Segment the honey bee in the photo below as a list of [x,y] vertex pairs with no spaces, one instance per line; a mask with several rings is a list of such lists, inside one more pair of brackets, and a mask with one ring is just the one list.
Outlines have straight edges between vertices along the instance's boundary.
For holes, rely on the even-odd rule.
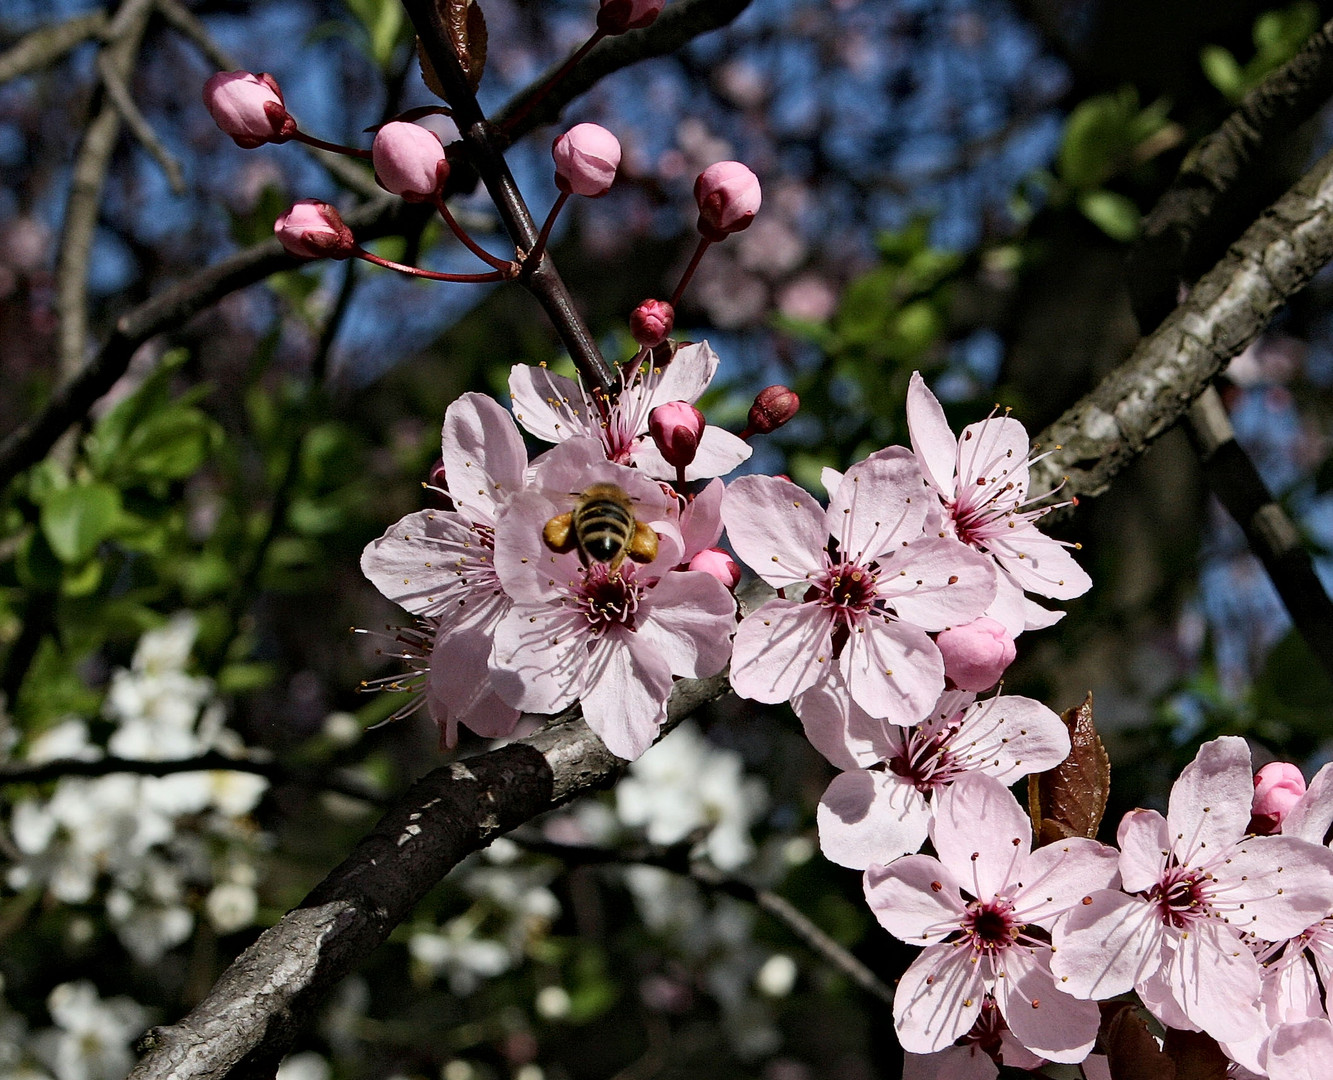
[[550,519],[543,528],[542,537],[547,547],[559,554],[577,550],[584,567],[595,562],[604,564],[614,572],[626,557],[638,563],[650,563],[657,557],[658,537],[651,527],[635,518],[632,500],[624,490],[614,483],[603,482],[592,485],[577,495],[573,510]]

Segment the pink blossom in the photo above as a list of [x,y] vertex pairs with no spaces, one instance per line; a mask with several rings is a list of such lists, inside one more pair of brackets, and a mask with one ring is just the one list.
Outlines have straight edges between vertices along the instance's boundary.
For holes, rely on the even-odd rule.
[[649,299],[640,303],[631,314],[630,321],[631,335],[637,343],[646,348],[653,348],[662,343],[669,336],[674,325],[675,312],[673,306],[667,302],[653,299]]
[[[710,383],[717,368],[718,356],[705,342],[681,347],[668,364],[640,363],[622,377],[622,386],[603,423],[594,400],[576,380],[551,373],[545,366],[514,365],[509,382],[517,421],[535,437],[557,443],[577,436],[599,439],[609,460],[621,464],[634,464],[651,476],[675,482],[678,471],[664,459],[648,435],[650,414],[658,405],[671,401],[696,402]],[[725,475],[751,455],[748,444],[721,428],[710,425],[705,428],[695,457],[684,473],[687,481]]]
[[[685,553],[674,501],[641,472],[606,461],[599,444],[587,439],[571,439],[554,448],[534,466],[533,485],[512,500],[500,515],[496,530],[496,570],[514,605],[496,629],[490,676],[498,693],[515,709],[554,714],[579,699],[585,720],[614,754],[633,761],[650,746],[663,722],[674,676],[701,678],[718,673],[727,661],[735,601],[721,583],[706,573],[673,570]],[[541,530],[548,520],[571,509],[576,493],[599,481],[618,485],[634,500],[636,517],[658,532],[658,557],[646,566],[625,560],[613,571],[602,561],[583,566],[575,552],[557,554],[544,547]]]
[[351,230],[347,227],[334,207],[326,203],[315,200],[300,200],[274,221],[274,232],[285,249],[294,256],[312,259],[328,257],[338,260],[349,258],[355,248],[355,240]]
[[918,373],[912,374],[907,401],[907,417],[912,446],[928,486],[938,495],[943,513],[938,529],[991,556],[1002,571],[995,605],[986,613],[1004,624],[1012,635],[1054,623],[1062,613],[1053,613],[1025,599],[1023,592],[1064,600],[1084,594],[1092,581],[1066,550],[1067,545],[1040,532],[1035,523],[1047,510],[1023,509],[1027,502],[1029,440],[1023,425],[1005,415],[967,426],[956,440],[938,402]]
[[1262,767],[1254,776],[1254,793],[1252,807],[1252,816],[1249,831],[1265,835],[1282,831],[1282,824],[1289,811],[1296,806],[1306,792],[1305,782],[1299,767],[1287,762],[1275,761]]
[[792,703],[812,744],[843,772],[830,783],[818,806],[817,819],[821,849],[830,860],[859,870],[918,850],[928,834],[932,803],[948,786],[973,773],[985,774],[1009,784],[1027,775],[1053,768],[1069,754],[1068,729],[1053,711],[1033,699],[1009,695],[977,701],[972,693],[946,690],[924,723],[909,728],[871,717],[854,703],[835,670]]
[[971,622],[944,630],[936,636],[936,643],[943,657],[946,677],[959,689],[967,691],[983,691],[995,685],[1016,656],[1016,648],[1013,638],[1001,623],[987,617],[982,617]]
[[1282,1080],[1326,1080],[1329,1074],[1329,1065],[1333,1058],[1333,1026],[1326,1017],[1284,1025],[1276,1030],[1266,1048],[1263,1065],[1267,1075]]
[[297,132],[296,122],[286,111],[281,91],[273,77],[267,73],[255,74],[243,71],[215,73],[204,85],[203,96],[205,105],[218,127],[242,148],[253,148],[264,144],[285,142]]
[[1028,1051],[1014,1036],[1006,1024],[993,995],[987,994],[983,1001],[979,1016],[957,1044],[928,1055],[906,1053],[901,1080],[994,1080],[998,1075],[998,1063],[1013,1068],[1034,1071],[1045,1063],[1045,1059]]
[[694,195],[699,208],[697,228],[704,238],[713,242],[721,241],[729,234],[743,230],[751,224],[761,204],[762,194],[758,179],[748,167],[737,161],[723,161],[711,165],[698,176],[694,188]]
[[740,477],[728,487],[721,512],[736,555],[775,588],[800,590],[801,600],[776,598],[746,617],[737,631],[731,673],[732,687],[742,696],[769,703],[783,702],[814,685],[828,667],[837,666],[856,704],[869,713],[911,724],[925,716],[944,688],[944,666],[938,649],[927,633],[976,617],[994,597],[994,571],[989,561],[951,538],[922,535],[927,508],[915,459],[898,447],[877,454],[849,468],[825,512],[812,497],[789,481],[758,475]]
[[662,403],[653,409],[649,417],[649,431],[654,443],[666,461],[678,469],[683,469],[692,463],[698,449],[699,443],[706,425],[704,415],[690,403],[682,401]]
[[1251,939],[1279,941],[1296,936],[1333,909],[1333,852],[1292,836],[1247,837],[1253,788],[1248,747],[1240,737],[1223,737],[1203,745],[1171,789],[1167,818],[1147,809],[1126,813],[1118,832],[1123,891],[1095,891],[1056,925],[1053,936],[1057,951],[1052,967],[1074,996],[1104,998],[1135,989],[1146,1007],[1166,1026],[1202,1029],[1220,1040],[1244,1041],[1263,1034],[1265,1024],[1255,1006],[1261,991],[1260,967],[1248,944]]
[[442,144],[434,133],[419,125],[400,121],[392,121],[382,126],[376,134],[372,147],[373,163],[378,181],[385,189],[409,202],[427,201],[439,194],[448,178],[449,168]]
[[1080,1062],[1092,1048],[1101,1015],[1095,1003],[1074,999],[1060,989],[1050,967],[1052,948],[1045,932],[1060,914],[1078,903],[1089,889],[1110,886],[1116,878],[1116,852],[1092,840],[1072,839],[1031,851],[1031,823],[1002,781],[974,774],[959,780],[938,798],[930,835],[939,858],[911,854],[886,866],[872,865],[865,873],[866,899],[882,926],[902,941],[926,946],[899,982],[894,1005],[895,1024],[903,1048],[914,1053],[933,1053],[949,1045],[974,1025],[989,992],[1015,1038],[1031,1052],[1057,1062]]
[[601,0],[597,20],[597,28],[608,35],[620,35],[630,30],[644,27],[655,21],[665,4],[665,0]]
[[484,395],[468,393],[449,406],[442,431],[442,470],[456,511],[428,510],[410,514],[365,548],[360,562],[365,575],[384,595],[412,613],[438,621],[430,652],[427,703],[447,746],[455,745],[460,722],[482,736],[501,737],[513,731],[519,710],[501,700],[491,685],[489,662],[495,629],[511,605],[496,573],[494,557],[495,516],[524,485],[528,456],[509,412]]
[[621,146],[616,137],[606,129],[594,123],[581,123],[559,136],[553,142],[552,153],[556,167],[556,185],[563,191],[587,197],[599,197],[606,194],[612,185],[621,157]]

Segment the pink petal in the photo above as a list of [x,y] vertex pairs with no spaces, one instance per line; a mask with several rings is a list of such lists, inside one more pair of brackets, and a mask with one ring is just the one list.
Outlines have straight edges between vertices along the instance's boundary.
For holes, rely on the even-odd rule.
[[1023,425],[1014,419],[1001,416],[993,416],[964,428],[957,441],[957,492],[960,499],[977,488],[977,479],[984,479],[989,484],[1012,484],[1012,502],[1021,502],[1027,488],[1028,470],[1029,437]]
[[543,366],[517,364],[511,369],[509,387],[514,407],[514,417],[523,428],[544,441],[557,443],[578,435],[599,438],[597,417],[590,414],[581,388],[576,381],[553,373]]
[[1208,921],[1196,924],[1190,933],[1180,935],[1172,961],[1166,965],[1164,971],[1172,996],[1189,1019],[1214,1038],[1244,1039],[1263,1030],[1261,1017],[1256,1007],[1260,992],[1260,970],[1253,954],[1234,929],[1217,922]]
[[497,738],[509,735],[517,724],[519,711],[505,704],[495,692],[491,683],[489,661],[496,629],[511,605],[507,597],[502,595],[476,606],[466,623],[441,622],[432,648],[427,688],[427,703],[432,718],[443,732],[445,745],[451,747],[457,744],[457,728],[460,723],[483,737]]
[[928,504],[916,460],[903,449],[894,447],[893,454],[881,452],[849,468],[831,499],[827,514],[829,529],[839,540],[840,558],[866,565],[904,540],[915,540],[921,535]]
[[607,634],[595,648],[589,659],[589,687],[582,701],[584,719],[612,753],[627,760],[636,760],[654,741],[666,716],[666,702],[671,690],[672,678],[665,664],[650,649],[634,648],[627,633]]
[[893,608],[899,618],[931,632],[970,622],[982,615],[996,595],[996,571],[991,560],[956,540],[932,536],[918,538],[899,548],[882,560],[878,588],[879,595]]
[[919,372],[914,372],[909,384],[906,406],[907,421],[912,448],[918,459],[924,476],[937,491],[950,499],[955,491],[955,470],[958,452],[958,443],[937,400],[927,387]]
[[791,482],[767,476],[750,475],[740,477],[727,486],[722,505],[722,516],[731,545],[741,560],[772,586],[779,588],[805,583],[810,575],[822,569],[828,533],[824,511],[812,497]]
[[679,523],[684,549],[681,562],[687,562],[700,552],[717,545],[723,531],[721,508],[725,487],[721,479],[714,479],[680,512]]
[[1225,900],[1244,905],[1243,910],[1233,912],[1229,919],[1238,930],[1251,931],[1264,939],[1276,941],[1295,936],[1333,911],[1333,851],[1297,838],[1284,836],[1248,837],[1230,852],[1225,867],[1213,867],[1215,875],[1226,886]]
[[767,703],[783,703],[815,682],[824,666],[831,662],[831,620],[818,605],[775,599],[745,617],[737,630],[733,645],[730,679],[733,688],[739,696]]
[[[367,545],[361,556],[361,570],[383,595],[414,614],[433,615],[448,613],[452,616],[459,599],[468,597],[472,593],[471,575],[481,575],[490,556],[482,547],[478,535],[462,516],[454,512],[427,510],[407,515],[388,530],[383,537]],[[468,574],[461,576],[456,572],[465,566]]]
[[1104,999],[1128,991],[1152,972],[1159,962],[1161,924],[1154,905],[1140,898],[1113,891],[1092,891],[1086,899],[1057,920],[1052,933],[1054,949],[1051,967],[1063,990],[1074,997]]
[[1024,776],[1050,769],[1063,762],[1070,752],[1069,731],[1056,714],[1040,702],[1016,695],[998,695],[970,704],[965,708],[956,737],[951,741],[956,757],[971,768],[1000,780],[1007,785]]
[[1293,836],[1321,845],[1333,821],[1333,763],[1323,766],[1310,782],[1304,795],[1282,822],[1282,835]]
[[521,710],[547,714],[557,712],[578,698],[584,689],[588,673],[587,652],[587,621],[580,612],[550,605],[516,603],[497,627],[491,661],[491,682],[496,692],[511,706]]
[[1147,891],[1160,881],[1171,846],[1166,821],[1158,812],[1150,810],[1135,810],[1125,814],[1118,828],[1117,841],[1121,851],[1119,862],[1123,888],[1130,892]]
[[918,851],[927,834],[930,811],[925,799],[912,785],[884,770],[857,770],[838,774],[828,786],[816,810],[821,851],[829,860],[846,867],[862,870],[876,863],[888,863],[904,855]]
[[985,542],[986,549],[1022,589],[1038,595],[1064,600],[1083,595],[1092,585],[1091,579],[1061,542],[1044,534],[1031,522],[1024,522],[1000,536],[989,537]]
[[971,1027],[981,1010],[984,990],[980,964],[976,963],[970,949],[936,944],[924,950],[908,969],[898,984],[894,1005],[895,1026],[903,1048],[914,1053],[930,1053],[946,1047]]
[[1032,830],[1030,821],[1006,786],[993,778],[976,773],[964,775],[935,796],[930,834],[940,860],[950,871],[962,888],[976,898],[987,901],[1004,891],[1011,880],[1016,880],[1031,848]]
[[[1063,618],[1066,613],[1060,610],[1050,610],[1030,600],[1026,600],[1024,608],[1026,615],[1024,630],[1028,631],[1046,628],[1055,624]],[[1008,576],[1002,572],[998,577],[1002,579]]]
[[843,770],[866,768],[890,759],[903,745],[902,729],[881,719],[872,718],[854,702],[837,666],[826,666],[824,673],[812,686],[792,699],[792,707],[801,720],[807,740],[836,767]]
[[1326,1017],[1285,1025],[1275,1031],[1267,1049],[1264,1062],[1268,1075],[1283,1080],[1327,1080],[1329,1064],[1333,1059],[1333,1026]]
[[926,633],[916,626],[872,617],[850,637],[840,659],[840,671],[856,703],[871,716],[879,715],[905,726],[911,726],[926,716],[939,697],[944,685],[944,665],[938,649]]
[[873,865],[866,870],[863,881],[867,903],[883,927],[896,937],[910,944],[926,944],[939,941],[958,929],[966,904],[952,875],[937,859],[924,855],[910,854],[887,865]]
[[1174,784],[1169,798],[1167,820],[1173,851],[1183,863],[1190,864],[1219,853],[1245,835],[1249,823],[1253,793],[1253,773],[1248,745],[1239,736],[1224,736],[1204,744]]
[[735,599],[717,579],[706,573],[670,571],[641,600],[637,622],[638,648],[654,650],[673,675],[690,678],[706,678],[721,671],[731,655],[730,633],[734,624]]
[[1055,917],[1081,903],[1082,898],[1097,890],[1114,888],[1118,880],[1118,854],[1115,849],[1091,839],[1071,838],[1047,845],[1032,852],[1022,869],[1021,887],[1014,895],[1015,906],[1029,923],[1048,927]]
[[522,488],[528,461],[523,441],[511,415],[489,396],[467,392],[448,406],[442,431],[442,456],[448,489],[455,503],[475,520],[493,525],[496,507]]
[[831,498],[836,492],[842,481],[844,474],[841,472],[828,467],[821,468],[821,484],[826,492]]
[[651,407],[643,411],[645,416],[656,405],[671,401],[684,401],[694,404],[711,383],[720,361],[718,355],[706,341],[680,347],[670,362],[663,370],[653,389],[648,403]]
[[495,569],[506,592],[517,601],[546,606],[579,577],[582,568],[575,552],[558,554],[547,548],[542,539],[542,531],[548,521],[564,511],[541,491],[528,488],[512,498],[502,510],[497,520],[495,535]]
[[901,1080],[994,1080],[998,1075],[998,1068],[987,1053],[976,1044],[968,1043],[963,1045],[946,1047],[933,1054],[925,1055],[914,1054],[909,1052],[905,1054]]
[[1004,952],[1005,978],[996,980],[996,1000],[1014,1037],[1027,1049],[1051,1061],[1070,1063],[1082,1062],[1092,1048],[1100,1022],[1100,1009],[1095,1001],[1075,999],[1060,991],[1047,965],[1047,954],[1014,947]]

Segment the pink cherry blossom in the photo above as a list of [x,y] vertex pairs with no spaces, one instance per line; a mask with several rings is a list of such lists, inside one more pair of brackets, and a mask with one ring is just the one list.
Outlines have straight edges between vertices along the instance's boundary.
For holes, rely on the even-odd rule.
[[631,335],[635,341],[646,348],[653,348],[662,343],[669,336],[674,325],[675,312],[673,307],[669,302],[653,299],[649,299],[640,303],[631,314],[630,321]]
[[994,569],[987,560],[954,539],[921,534],[928,510],[915,460],[905,451],[894,447],[851,466],[825,512],[812,497],[789,481],[763,476],[742,476],[728,487],[721,512],[736,555],[776,589],[800,589],[801,600],[776,598],[745,617],[736,635],[731,674],[733,688],[742,696],[769,703],[784,702],[815,684],[826,667],[837,665],[854,701],[868,713],[910,724],[924,717],[944,689],[944,667],[939,651],[927,633],[973,619],[994,599]]
[[1246,1041],[1264,1033],[1264,1019],[1255,1006],[1261,991],[1260,967],[1248,944],[1251,939],[1279,941],[1296,936],[1333,910],[1333,852],[1292,836],[1247,836],[1253,787],[1248,747],[1240,737],[1223,737],[1205,744],[1172,788],[1166,818],[1151,810],[1130,811],[1119,828],[1120,867],[1124,891],[1097,891],[1056,925],[1053,936],[1057,949],[1053,969],[1075,996],[1104,998],[1135,989],[1146,1007],[1167,1026],[1199,1028],[1221,1040]]
[[218,127],[241,147],[248,149],[268,143],[284,143],[297,132],[296,122],[286,111],[281,90],[272,76],[267,73],[255,74],[243,71],[217,73],[208,79],[203,88],[204,103]]
[[385,189],[409,201],[416,202],[429,200],[441,192],[449,174],[449,168],[442,143],[434,133],[419,125],[401,121],[392,121],[383,125],[376,134],[372,146],[373,162],[377,179]]
[[938,495],[943,512],[938,529],[991,556],[1002,571],[995,604],[987,613],[1004,624],[1012,635],[1047,625],[1061,616],[1024,599],[1023,592],[1064,600],[1084,594],[1092,581],[1066,550],[1067,545],[1040,532],[1035,523],[1047,510],[1023,509],[1027,502],[1029,440],[1023,425],[1005,415],[967,426],[956,440],[938,402],[917,372],[913,374],[908,390],[907,417],[912,446],[928,486]]
[[[576,380],[552,373],[543,366],[514,365],[509,382],[517,421],[534,436],[555,443],[581,436],[600,440],[607,459],[620,464],[634,464],[652,476],[674,482],[678,472],[662,456],[648,436],[650,414],[658,405],[672,401],[696,402],[708,386],[717,370],[718,356],[705,342],[681,347],[670,362],[660,366],[655,363],[638,364],[622,378],[622,389],[603,420],[593,399]],[[711,424],[705,428],[694,459],[684,472],[687,481],[723,476],[750,456],[750,447],[738,437]]]
[[416,615],[438,620],[430,654],[427,703],[448,747],[456,744],[459,723],[486,737],[500,737],[511,733],[520,713],[494,693],[488,669],[495,629],[512,604],[497,576],[494,559],[495,519],[500,510],[524,486],[527,458],[521,437],[507,411],[485,395],[469,393],[449,406],[442,432],[442,470],[456,511],[427,510],[408,515],[365,549],[360,565],[369,580],[387,597]]
[[[497,692],[515,709],[552,714],[580,700],[585,721],[614,754],[633,761],[651,745],[664,719],[674,676],[701,678],[716,674],[727,662],[735,602],[724,586],[708,573],[673,570],[685,553],[674,500],[641,472],[606,461],[599,444],[586,438],[562,442],[534,465],[533,484],[506,505],[496,526],[496,570],[515,603],[496,628],[490,675]],[[584,566],[575,552],[556,554],[543,545],[542,530],[548,520],[570,510],[577,493],[594,483],[615,483],[634,500],[636,517],[658,532],[658,558],[641,566],[627,559],[613,571],[600,561]]]
[[1013,638],[1002,624],[993,619],[984,616],[969,623],[947,629],[937,635],[936,643],[943,656],[946,676],[956,688],[967,691],[984,691],[995,685],[1016,656],[1016,648]]
[[1046,1060],[1030,1052],[1016,1040],[1001,1014],[993,996],[987,993],[977,1019],[956,1045],[948,1047],[929,1055],[905,1054],[902,1080],[994,1080],[998,1075],[998,1064],[1031,1071],[1040,1068]]
[[1268,1076],[1279,1080],[1326,1080],[1333,1057],[1333,1026],[1326,1017],[1283,1025],[1275,1031],[1265,1051],[1264,1068]]
[[1029,698],[1002,695],[979,701],[973,693],[945,691],[926,721],[909,729],[870,716],[853,702],[834,669],[828,677],[792,701],[812,744],[843,772],[829,784],[816,811],[821,850],[833,862],[859,869],[917,851],[928,834],[932,802],[954,782],[978,772],[1010,784],[1027,775],[1052,768],[1067,757],[1070,746],[1067,727],[1051,709]]
[[607,129],[592,123],[581,123],[554,139],[552,154],[556,167],[556,185],[563,191],[587,197],[599,197],[606,194],[612,185],[621,157],[621,147],[617,138]]
[[1092,840],[1072,839],[1031,851],[1031,824],[1006,786],[992,777],[973,775],[961,779],[939,797],[930,835],[939,858],[912,854],[885,866],[873,865],[865,873],[866,899],[882,926],[902,941],[926,946],[899,982],[894,1005],[895,1025],[903,1048],[914,1053],[936,1053],[969,1030],[980,1015],[985,994],[991,994],[1014,1037],[1031,1052],[1057,1062],[1080,1062],[1092,1048],[1101,1016],[1095,1002],[1075,1000],[1061,990],[1051,970],[1052,949],[1046,931],[1061,913],[1078,904],[1089,889],[1110,886],[1116,878],[1116,852]]

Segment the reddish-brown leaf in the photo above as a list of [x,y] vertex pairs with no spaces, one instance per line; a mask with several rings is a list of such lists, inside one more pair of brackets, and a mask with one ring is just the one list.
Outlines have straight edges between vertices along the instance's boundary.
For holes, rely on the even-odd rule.
[[1092,696],[1090,691],[1083,703],[1064,712],[1061,717],[1070,733],[1071,750],[1064,762],[1047,772],[1029,777],[1028,789],[1030,814],[1039,846],[1072,837],[1095,837],[1105,810],[1110,786],[1110,766],[1109,759],[1093,724]]
[[1226,1080],[1228,1059],[1216,1041],[1205,1033],[1168,1029],[1165,1036],[1165,1050],[1175,1064],[1176,1080]]
[[[477,0],[435,0],[439,14],[473,91],[479,87],[486,60],[488,37],[484,16]],[[424,82],[433,93],[447,101],[448,97],[438,76],[418,40],[418,53]]]
[[1101,1040],[1106,1050],[1112,1080],[1179,1080],[1174,1062],[1158,1045],[1137,1007],[1124,1002],[1111,1002],[1102,1005]]

